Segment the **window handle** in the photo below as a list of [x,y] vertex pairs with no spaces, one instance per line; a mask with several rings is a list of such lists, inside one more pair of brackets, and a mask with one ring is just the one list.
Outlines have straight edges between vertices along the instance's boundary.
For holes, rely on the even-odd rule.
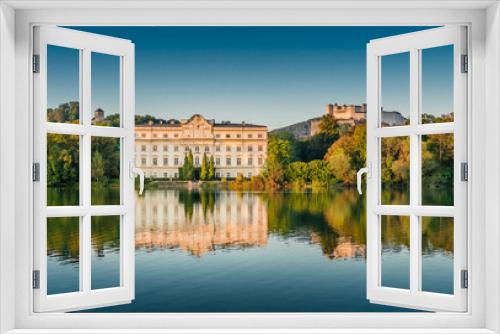
[[133,162],[130,162],[130,176],[133,180],[136,176],[140,176],[139,177],[140,184],[139,195],[142,195],[144,190],[144,171],[141,169],[135,166]]
[[359,194],[361,195],[362,193],[362,175],[366,173],[368,178],[369,176],[370,178],[370,170],[369,165],[371,164],[368,164],[368,167],[361,168],[357,173],[357,189]]

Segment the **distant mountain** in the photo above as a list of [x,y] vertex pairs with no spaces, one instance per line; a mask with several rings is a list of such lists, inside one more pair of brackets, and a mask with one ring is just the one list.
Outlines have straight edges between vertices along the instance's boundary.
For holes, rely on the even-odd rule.
[[321,119],[321,117],[317,117],[304,121],[270,131],[270,134],[274,134],[282,132],[288,132],[294,135],[295,138],[299,139],[308,138],[312,136],[313,134],[317,132],[317,125]]

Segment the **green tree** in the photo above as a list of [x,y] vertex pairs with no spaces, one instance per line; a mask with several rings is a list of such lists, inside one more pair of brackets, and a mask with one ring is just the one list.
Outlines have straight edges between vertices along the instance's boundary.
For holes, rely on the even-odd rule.
[[193,155],[191,151],[192,150],[189,150],[184,159],[184,161],[183,165],[179,170],[179,175],[182,180],[194,180],[195,174],[195,170],[193,162]]
[[47,180],[48,186],[70,186],[79,182],[79,137],[73,135],[47,134]]
[[291,147],[290,142],[285,140],[274,137],[270,137],[268,141],[268,147],[267,158],[264,173],[268,183],[271,188],[280,188],[284,186],[286,179],[285,177],[286,171],[291,160]]
[[356,181],[356,172],[366,164],[366,128],[365,124],[359,124],[344,133],[341,137],[332,144],[325,156],[324,159],[327,163],[330,170],[337,181],[350,185]]
[[91,164],[92,164],[91,172],[91,176],[93,180],[97,182],[102,182],[103,180],[102,179],[104,175],[104,161],[102,156],[99,152],[95,152],[92,156]]
[[215,178],[215,163],[213,155],[210,158],[209,162],[208,175],[208,180],[214,180]]
[[209,165],[207,157],[205,153],[203,155],[200,172],[200,180],[204,180],[202,181],[208,180],[208,173]]
[[338,136],[338,127],[336,122],[332,114],[325,114],[321,119],[319,124],[320,132],[320,133],[324,134],[328,136]]

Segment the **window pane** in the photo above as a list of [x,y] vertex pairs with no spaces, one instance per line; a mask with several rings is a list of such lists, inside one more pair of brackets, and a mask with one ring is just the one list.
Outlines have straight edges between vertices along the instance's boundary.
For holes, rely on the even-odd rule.
[[79,113],[80,81],[79,77],[80,67],[80,50],[50,45],[47,45],[47,121],[61,123],[79,123],[80,116]]
[[92,257],[91,267],[92,269],[91,275],[92,279],[91,285],[93,289],[100,289],[120,286],[120,216],[94,216],[91,220]]
[[47,206],[60,206],[79,205],[79,171],[80,137],[76,135],[48,134],[47,136]]
[[409,278],[410,268],[410,224],[409,217],[405,216],[381,216],[381,240],[382,244],[381,263],[381,285],[385,287],[389,287],[405,289],[409,289],[410,282]]
[[422,117],[422,123],[430,123],[453,122],[453,107],[454,99],[453,88],[454,84],[453,65],[453,58],[454,49],[452,45],[426,49],[421,50],[422,76]]
[[79,291],[79,221],[79,217],[57,217],[57,218],[47,218],[47,294],[55,294]]
[[410,59],[409,52],[399,54],[389,55],[381,57],[381,126],[397,126],[404,125],[409,123],[410,87]]
[[453,294],[453,289],[454,283],[453,279],[454,267],[454,222],[452,217],[421,217],[422,231],[422,290],[425,291],[449,294]]
[[91,75],[92,105],[93,115],[92,124],[102,126],[107,126],[120,127],[120,111],[121,107],[120,98],[120,57],[92,52],[91,63],[92,71]]
[[454,134],[439,134],[437,135],[425,135],[421,137],[422,141],[421,145],[422,149],[422,205],[439,205],[452,206],[454,203]]
[[410,144],[409,137],[392,137],[390,138],[381,138],[381,190],[382,188],[381,204],[386,205],[409,205],[410,155]]
[[99,137],[92,137],[91,142],[91,152],[92,150],[91,163],[92,193],[91,205],[118,205],[121,203],[120,194],[120,171],[121,151],[120,146],[121,138]]

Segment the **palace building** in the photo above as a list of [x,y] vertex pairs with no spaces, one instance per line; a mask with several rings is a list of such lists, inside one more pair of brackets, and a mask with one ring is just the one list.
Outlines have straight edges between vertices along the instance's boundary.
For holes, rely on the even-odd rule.
[[200,167],[204,154],[209,158],[213,156],[215,164],[217,178],[234,178],[239,175],[250,177],[259,174],[264,166],[267,152],[267,126],[244,123],[223,122],[217,123],[213,120],[207,120],[201,115],[195,114],[188,120],[170,120],[165,123],[154,124],[136,125],[135,130],[135,152],[136,166],[140,167],[145,173],[146,177],[175,179],[179,177],[179,168],[183,165],[185,157],[190,149],[193,155],[195,167]]

